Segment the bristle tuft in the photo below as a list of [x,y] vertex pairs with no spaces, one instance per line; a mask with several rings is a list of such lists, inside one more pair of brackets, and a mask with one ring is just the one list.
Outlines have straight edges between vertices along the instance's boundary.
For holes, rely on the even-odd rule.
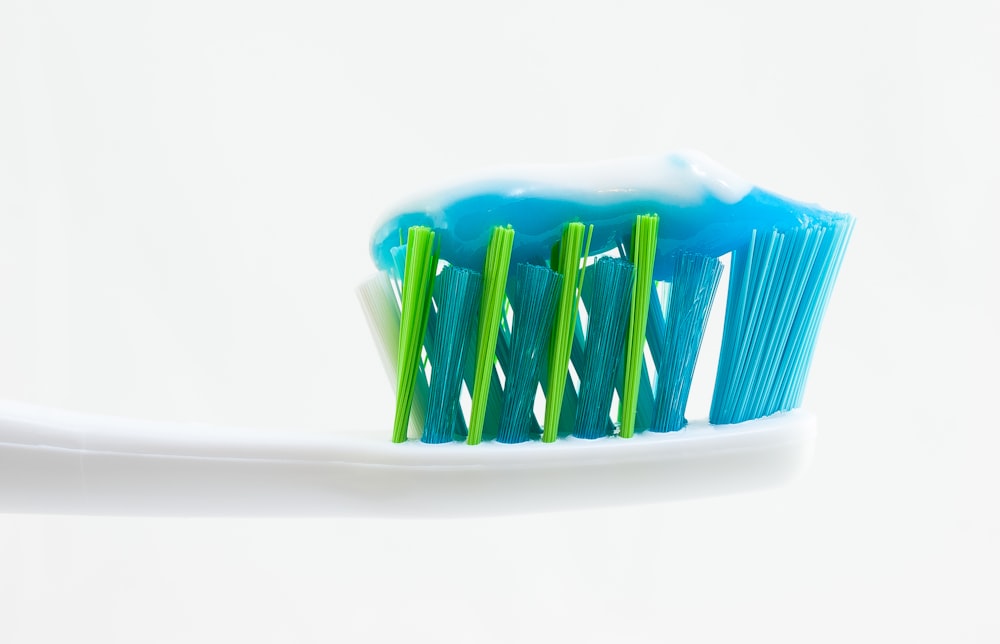
[[853,218],[841,217],[828,222],[819,222],[791,231],[755,231],[746,246],[733,252],[729,285],[729,298],[718,370],[709,420],[715,424],[737,423],[792,409],[800,404],[819,326],[853,227]]
[[421,440],[426,443],[440,443],[452,441],[457,433],[462,416],[459,400],[467,353],[472,342],[473,332],[478,316],[479,301],[481,293],[481,276],[477,272],[445,265],[436,281],[435,289],[438,308],[436,319],[434,345],[431,355],[432,372],[429,393],[429,407]]
[[552,265],[563,277],[549,351],[545,414],[542,442],[554,442],[558,436],[564,396],[568,385],[573,388],[567,376],[578,316],[580,292],[586,269],[585,261],[588,254],[593,230],[593,225],[587,227],[577,221],[566,225],[561,240],[552,253]]
[[644,358],[645,339],[652,282],[652,274],[656,247],[659,218],[655,215],[642,215],[637,218],[633,231],[631,256],[636,270],[634,283],[624,364],[624,374],[620,412],[620,437],[629,438],[634,434],[638,402],[639,386]]
[[424,377],[420,369],[420,358],[424,343],[438,258],[434,245],[435,233],[428,227],[411,227],[408,232],[406,255],[403,278],[399,348],[397,398],[393,435],[393,442],[404,442],[407,438],[407,431],[417,379]]
[[626,260],[603,257],[595,265],[593,271],[593,300],[590,307],[576,420],[573,434],[577,437],[591,439],[608,435],[610,408],[621,361],[623,357],[625,334],[628,324],[634,277],[634,266]]
[[657,386],[655,400],[655,411],[650,429],[659,432],[680,430],[687,422],[684,415],[690,391],[692,377],[714,297],[722,272],[722,264],[717,258],[698,255],[682,254],[676,260],[670,290],[666,319],[665,340],[659,347],[657,366]]
[[487,250],[483,273],[482,302],[480,308],[476,362],[475,384],[472,394],[472,406],[468,427],[468,445],[478,444],[482,440],[487,411],[487,405],[496,359],[496,348],[506,291],[506,284],[513,245],[514,231],[511,227],[498,227],[494,228]]
[[497,440],[503,443],[518,443],[528,440],[533,424],[533,409],[539,382],[540,364],[548,350],[557,296],[562,283],[562,276],[545,267],[520,264],[516,267],[510,298],[510,302],[514,315],[503,407]]

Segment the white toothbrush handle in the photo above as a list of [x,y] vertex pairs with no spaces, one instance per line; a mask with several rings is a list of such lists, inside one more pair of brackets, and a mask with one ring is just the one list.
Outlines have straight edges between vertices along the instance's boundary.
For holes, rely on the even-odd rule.
[[698,423],[670,434],[643,433],[631,439],[561,440],[553,444],[424,445],[416,442],[390,444],[384,432],[321,435],[132,420],[61,411],[0,400],[0,512],[156,516],[452,516],[509,514],[657,502],[742,492],[784,484],[804,470],[813,450],[816,432],[815,417],[799,410],[724,428]]

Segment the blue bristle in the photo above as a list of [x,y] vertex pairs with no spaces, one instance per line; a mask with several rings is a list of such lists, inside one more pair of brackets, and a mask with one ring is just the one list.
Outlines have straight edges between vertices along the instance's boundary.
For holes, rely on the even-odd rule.
[[545,267],[519,263],[515,270],[513,283],[510,288],[510,302],[514,316],[506,365],[504,369],[506,376],[501,419],[496,440],[503,443],[517,443],[526,441],[537,424],[534,414],[534,404],[539,382],[539,370],[541,359],[547,352],[552,324],[555,316],[554,311],[562,281],[562,275]]
[[657,281],[653,282],[650,303],[651,301],[647,322],[647,343],[652,356],[658,356],[662,353],[666,334],[666,324],[663,312],[662,302],[657,287]]
[[476,324],[481,288],[481,275],[477,272],[446,265],[435,282],[435,298],[438,305],[431,357],[431,377],[427,417],[421,441],[425,443],[440,443],[453,441],[462,413],[459,401],[466,357],[472,343],[472,331]]
[[722,273],[722,264],[717,258],[700,255],[682,254],[677,257],[670,289],[663,341],[651,347],[657,360],[657,379],[654,415],[650,429],[658,432],[677,431],[687,424],[684,414],[690,392],[691,382],[715,293]]
[[781,396],[781,409],[793,409],[801,404],[808,372],[812,359],[821,322],[843,260],[855,222],[854,218],[844,218],[836,221],[827,232],[818,252],[819,261],[824,263],[821,271],[812,270],[811,278],[804,291],[803,299],[810,304],[808,314],[801,317],[809,322],[792,328],[789,341],[792,351],[788,352],[788,356],[798,356],[797,360],[784,360],[779,372],[779,384],[774,388],[776,394]]
[[579,400],[573,435],[578,437],[590,439],[606,436],[611,403],[624,351],[624,340],[630,312],[635,267],[627,260],[605,257],[598,260],[593,270],[593,301],[590,308],[583,364],[580,380]]
[[800,404],[820,322],[853,227],[853,219],[841,217],[828,222],[818,222],[790,231],[755,231],[747,245],[732,252],[728,301],[719,363],[709,419],[714,424],[737,423],[792,409]]

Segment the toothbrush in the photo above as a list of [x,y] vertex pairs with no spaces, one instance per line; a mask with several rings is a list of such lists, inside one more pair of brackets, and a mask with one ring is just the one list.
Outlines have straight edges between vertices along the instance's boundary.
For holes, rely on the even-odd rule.
[[[791,201],[753,186],[698,153],[684,153],[573,166],[519,166],[481,174],[417,198],[378,223],[370,244],[379,273],[359,287],[360,298],[397,397],[393,431],[317,435],[153,422],[96,416],[0,401],[0,511],[99,514],[453,516],[503,514],[665,501],[747,491],[784,484],[804,471],[813,449],[817,419],[799,408],[821,319],[854,224],[852,217]],[[692,375],[725,256],[731,256],[725,323],[710,418],[688,422],[685,410]]]

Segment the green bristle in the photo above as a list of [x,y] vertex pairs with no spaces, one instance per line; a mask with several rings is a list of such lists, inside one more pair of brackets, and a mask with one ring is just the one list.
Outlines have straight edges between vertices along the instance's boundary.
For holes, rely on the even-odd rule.
[[[477,272],[446,265],[436,280],[435,297],[438,307],[435,324],[428,326],[434,328],[433,349],[428,347],[432,369],[429,396],[429,408],[421,441],[427,443],[450,442],[458,432],[460,425],[464,427],[459,400],[467,351],[472,342],[472,335],[478,315],[479,300],[481,293],[481,276]],[[429,328],[428,339],[432,335]]]
[[408,230],[406,258],[403,278],[400,326],[397,401],[392,442],[405,442],[414,393],[420,365],[420,356],[423,348],[431,302],[431,296],[438,260],[438,252],[434,248],[435,233],[430,228],[418,226]]
[[[557,430],[557,437],[571,436],[575,420],[578,400],[577,390],[567,369],[563,382],[563,396],[559,414],[559,424]],[[550,339],[549,351],[544,354],[539,362],[539,373],[544,375],[539,380],[547,405],[550,396],[550,392],[547,379],[549,360],[552,352]],[[571,350],[571,360],[573,355],[579,354],[579,363],[582,367],[583,341],[583,335],[577,326]]]
[[[429,384],[424,369],[425,363],[421,361],[421,368],[417,373],[414,396],[410,418],[410,434],[418,438],[422,437],[426,414],[427,402],[429,395]],[[432,305],[428,310],[428,319],[424,342],[424,351],[420,357],[429,364],[436,346],[437,306],[432,296]],[[397,290],[397,294],[401,294],[401,280],[399,276],[403,275],[407,245],[403,243],[390,251],[395,264],[394,281]],[[461,438],[467,435],[466,418],[461,414],[456,417],[455,435]],[[394,355],[398,355],[399,318],[400,314],[399,303],[401,296],[398,301],[393,302],[396,312],[397,321],[394,341],[395,351]],[[474,376],[474,356],[465,376],[467,386],[471,387]],[[395,379],[397,370],[394,365],[393,372]],[[472,356],[472,351],[466,353]],[[403,234],[400,230],[401,240]]]
[[[572,435],[575,425],[579,399],[579,393],[572,381],[572,377],[567,372],[566,386],[558,431],[558,437],[564,437]],[[586,334],[583,328],[583,322],[578,315],[570,353],[570,362],[578,376],[583,372]],[[583,294],[590,279],[582,282],[578,310],[587,308],[583,303]],[[608,430],[613,430],[613,422]]]
[[680,430],[687,422],[684,416],[690,391],[691,381],[714,297],[722,272],[722,264],[717,258],[683,253],[676,258],[668,303],[665,340],[651,347],[657,366],[657,388],[655,410],[651,430],[659,432]]
[[[495,365],[490,372],[489,386],[481,440],[490,440],[496,436],[499,426],[499,418],[503,403],[503,390]],[[464,371],[464,380],[469,392],[473,392],[476,375],[477,356],[475,351],[468,351]],[[508,340],[502,328],[497,338],[496,351],[496,364],[502,367],[507,364]],[[456,437],[461,438],[467,438],[468,432],[464,420],[457,429]],[[478,323],[475,330],[478,335]]]
[[476,374],[472,396],[472,406],[468,427],[468,445],[478,444],[482,439],[491,381],[496,359],[495,353],[505,295],[507,277],[514,236],[514,230],[510,227],[498,227],[494,228],[487,250],[483,273],[483,284],[476,357]]
[[623,355],[625,335],[630,311],[634,277],[634,266],[626,260],[603,257],[594,265],[592,281],[593,287],[593,301],[590,307],[583,366],[580,376],[579,402],[573,436],[590,439],[608,435],[609,415],[615,383]]
[[562,281],[562,276],[545,267],[520,264],[516,267],[510,297],[510,303],[514,313],[513,329],[511,335],[502,414],[497,441],[504,443],[518,443],[528,440],[532,425],[534,403],[539,381],[539,363],[548,350],[556,300]]
[[[569,372],[567,364],[567,371],[565,375],[557,432],[557,437],[566,437],[572,434],[577,413],[578,397],[577,389]],[[570,352],[570,361],[579,374],[583,369],[584,335],[581,325],[581,320],[577,317]],[[541,354],[539,362],[539,374],[548,374],[548,362],[551,356],[551,343],[548,351]],[[547,402],[549,398],[549,384],[546,375],[538,379]],[[581,282],[580,296],[579,303],[588,289],[589,280]],[[531,430],[541,435],[541,427],[537,425],[536,419],[532,415],[531,419],[536,426]],[[554,265],[558,265],[557,259]]]
[[[648,429],[653,420],[653,386],[645,360],[642,360],[642,367],[639,371],[638,401],[635,410],[635,431]],[[650,305],[649,310],[649,317],[646,323],[646,338],[648,342],[652,329],[663,329],[663,316],[657,307]],[[618,400],[622,399],[625,382],[625,363],[623,359],[618,365],[618,377],[615,381],[615,389],[618,393]],[[655,303],[660,302],[656,293],[656,285],[654,284],[650,296],[650,300]],[[614,419],[610,419],[613,424]]]
[[570,356],[578,315],[580,291],[586,271],[585,261],[588,256],[593,229],[592,225],[587,227],[577,221],[566,225],[557,248],[553,249],[552,265],[563,277],[549,351],[545,415],[542,442],[554,442],[558,435],[564,395],[568,380],[567,376]]
[[498,368],[505,371],[508,363],[509,345],[509,337],[506,331],[502,326],[497,336],[496,349],[496,357],[495,366],[491,368],[489,389],[484,417],[481,440],[491,440],[496,438],[500,425],[500,417],[502,410],[504,397],[503,386],[501,385]]
[[[358,287],[358,295],[364,312],[372,330],[384,364],[394,386],[398,383],[400,316],[399,304],[393,289],[392,281],[388,273],[378,273]],[[418,436],[422,433],[426,414],[429,391],[427,379],[419,375],[416,379],[409,423],[411,433]]]
[[636,271],[634,283],[624,364],[624,376],[621,401],[619,409],[620,421],[620,437],[629,438],[634,435],[640,379],[644,358],[645,337],[652,282],[652,272],[655,255],[659,217],[655,215],[639,215],[633,229],[632,250],[631,255]]
[[[645,430],[650,427],[652,421],[654,406],[653,388],[650,373],[645,360],[642,360],[638,390],[638,399],[635,418],[635,431]],[[650,289],[650,304],[648,308],[646,334],[646,339],[653,355],[657,355],[654,348],[663,342],[664,319],[660,304],[661,300],[657,291],[657,284],[654,280]],[[616,382],[616,389],[620,401],[623,395],[624,375],[624,366],[623,361],[619,368],[619,373]],[[633,261],[623,244],[619,243],[618,248],[619,256]]]

